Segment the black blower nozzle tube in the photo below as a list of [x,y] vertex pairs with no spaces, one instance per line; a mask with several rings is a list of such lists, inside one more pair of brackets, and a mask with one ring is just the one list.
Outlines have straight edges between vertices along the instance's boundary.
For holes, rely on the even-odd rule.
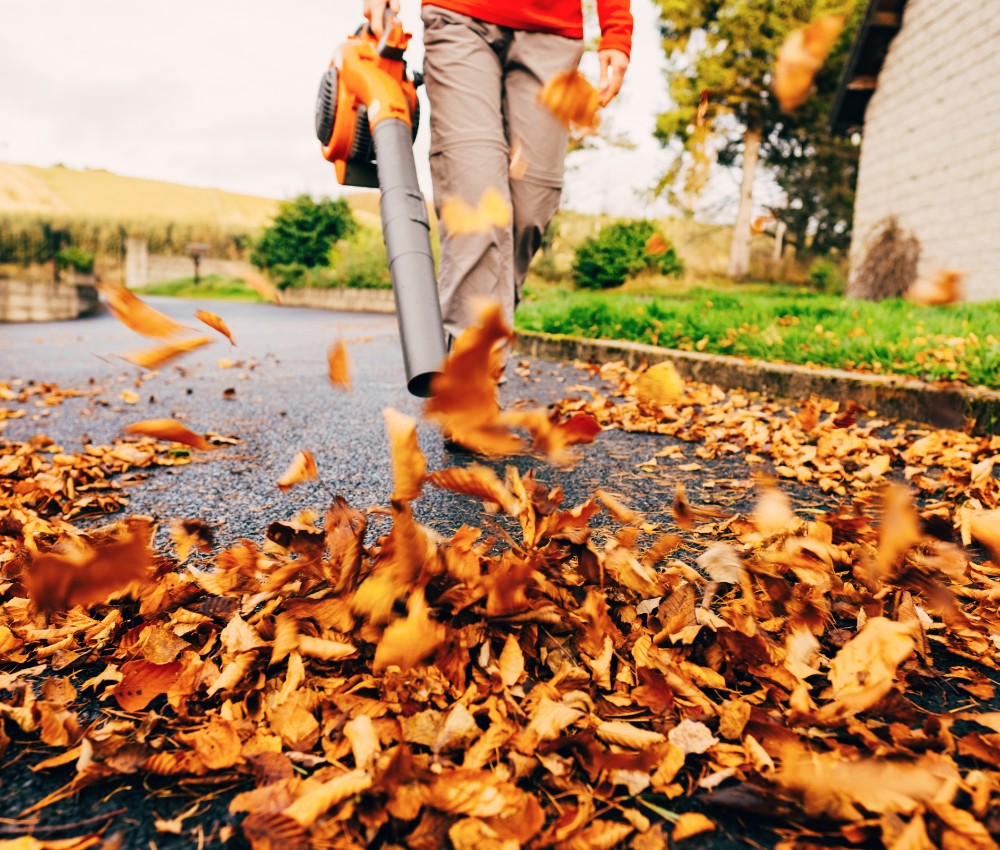
[[431,379],[441,371],[446,351],[430,238],[430,227],[425,200],[419,188],[412,150],[411,127],[401,119],[386,119],[375,125],[372,135],[381,194],[380,206],[384,237],[395,298],[397,315],[409,392],[420,397],[431,396]]

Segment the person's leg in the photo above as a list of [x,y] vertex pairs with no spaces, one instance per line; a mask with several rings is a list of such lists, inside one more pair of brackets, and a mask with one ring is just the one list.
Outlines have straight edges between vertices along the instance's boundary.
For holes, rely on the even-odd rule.
[[[424,6],[425,82],[430,103],[431,152],[430,157],[435,204],[439,216],[442,203],[456,197],[476,207],[487,189],[495,189],[508,201],[508,145],[504,130],[502,108],[502,59],[510,39],[511,31],[433,6]],[[441,226],[441,256],[437,283],[446,333],[454,337],[476,320],[476,304],[483,299],[498,300],[512,320],[514,305],[511,228],[493,228],[487,232],[452,236]]]
[[546,33],[517,31],[506,57],[504,84],[504,110],[511,147],[519,146],[527,167],[520,179],[510,179],[514,231],[515,299],[519,301],[523,283],[531,261],[540,246],[546,228],[558,209],[563,185],[564,162],[568,141],[568,132],[545,108],[537,103],[537,95],[546,82],[560,72],[576,68],[583,53],[583,41]]

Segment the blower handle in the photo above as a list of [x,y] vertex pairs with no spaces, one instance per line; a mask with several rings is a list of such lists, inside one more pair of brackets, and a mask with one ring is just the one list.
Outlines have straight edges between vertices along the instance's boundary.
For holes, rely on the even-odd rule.
[[419,187],[412,150],[411,126],[402,120],[393,118],[377,122],[372,131],[379,186],[381,190],[380,207],[384,237],[395,299],[408,389],[411,394],[421,397],[430,397],[433,377],[440,373],[446,356],[446,351],[430,237],[430,227],[426,203]]
[[[394,15],[389,2],[387,2],[383,12],[383,32],[376,45],[376,51],[379,56],[383,58],[399,61],[403,59],[404,51],[388,43],[390,34],[394,26],[401,26],[400,22]],[[369,23],[368,30],[374,37],[374,33]]]

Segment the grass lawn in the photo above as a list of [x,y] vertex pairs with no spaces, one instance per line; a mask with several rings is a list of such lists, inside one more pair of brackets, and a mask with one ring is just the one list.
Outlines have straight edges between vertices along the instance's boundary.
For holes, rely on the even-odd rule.
[[244,281],[237,278],[225,278],[215,275],[204,276],[197,285],[192,278],[184,278],[150,285],[136,291],[140,296],[145,295],[166,296],[186,298],[257,302],[262,302],[266,300]]
[[932,381],[954,381],[1000,389],[1000,305],[999,301],[943,307],[924,307],[898,300],[873,303],[814,293],[801,287],[724,283],[715,288],[666,284],[661,292],[623,291],[612,293],[573,292],[559,287],[528,292],[517,313],[518,329],[596,338],[634,341],[690,351],[703,351],[765,360],[911,376]]

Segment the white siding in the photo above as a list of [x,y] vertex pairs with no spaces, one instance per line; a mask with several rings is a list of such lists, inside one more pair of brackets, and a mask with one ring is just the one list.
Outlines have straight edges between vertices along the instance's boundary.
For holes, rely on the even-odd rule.
[[901,29],[892,42],[865,118],[855,210],[853,264],[857,264],[874,225],[893,213],[922,242],[921,275],[942,268],[967,269],[966,296],[969,300],[1000,299],[1000,0],[908,0]]

